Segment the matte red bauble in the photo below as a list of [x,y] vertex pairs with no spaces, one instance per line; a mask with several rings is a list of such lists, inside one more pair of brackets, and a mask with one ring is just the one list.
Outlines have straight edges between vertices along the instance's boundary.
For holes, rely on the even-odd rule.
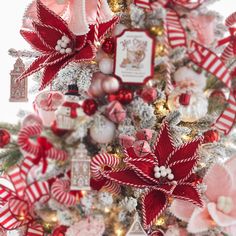
[[91,99],[86,99],[83,103],[83,109],[86,114],[90,116],[94,114],[97,110],[97,102],[96,104],[95,100]]
[[0,129],[0,148],[2,148],[8,144],[9,144],[10,140],[10,133],[6,130],[4,129]]
[[120,89],[117,93],[113,94],[109,94],[107,98],[109,99],[107,100],[111,102],[116,100],[118,101],[122,104],[129,104],[133,99],[133,92],[129,89],[128,89],[122,88],[124,89]]
[[115,43],[114,38],[109,37],[111,38],[106,38],[103,44],[102,43],[102,48],[105,53],[109,54],[113,54],[114,52],[115,47]]

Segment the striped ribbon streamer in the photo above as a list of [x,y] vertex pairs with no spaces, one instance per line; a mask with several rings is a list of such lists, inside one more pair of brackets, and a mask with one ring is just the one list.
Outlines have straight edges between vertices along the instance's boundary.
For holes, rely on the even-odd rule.
[[102,0],[97,0],[97,6],[96,19],[96,23],[94,29],[94,44],[96,48],[98,47],[99,43],[99,23],[101,15],[100,16],[101,12],[101,6]]
[[[214,53],[208,49],[198,43],[194,41],[191,44],[193,51],[189,56],[192,61],[196,64],[215,76],[220,80],[230,89],[231,89],[231,79],[230,73],[226,66],[218,56]],[[222,131],[227,135],[231,130],[235,122],[236,118],[236,101],[235,96],[234,96],[232,91],[231,90],[230,96],[228,100],[228,105],[227,107],[219,117],[213,126],[217,129],[221,130]]]

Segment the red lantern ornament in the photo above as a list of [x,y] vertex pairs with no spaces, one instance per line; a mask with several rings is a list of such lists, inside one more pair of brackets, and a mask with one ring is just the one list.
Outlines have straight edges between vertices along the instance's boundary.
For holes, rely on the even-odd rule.
[[179,99],[179,103],[184,106],[188,106],[190,102],[191,96],[191,95],[187,93],[184,93],[180,95]]
[[110,37],[111,38],[106,38],[103,44],[102,45],[102,49],[105,53],[110,54],[110,55],[114,53],[115,47],[115,42],[114,38]]
[[218,141],[220,137],[218,131],[216,130],[209,130],[203,133],[205,134],[203,134],[204,138],[203,143],[211,143],[216,142]]
[[52,234],[52,236],[65,236],[66,232],[68,228],[67,226],[61,225],[62,226],[57,226],[59,227],[55,228]]
[[97,106],[98,106],[95,100],[93,99],[86,99],[83,103],[82,107],[83,107],[84,112],[89,116],[93,115],[97,110]]
[[3,129],[0,129],[0,148],[4,148],[8,143],[9,145],[10,139],[10,134],[7,130]]

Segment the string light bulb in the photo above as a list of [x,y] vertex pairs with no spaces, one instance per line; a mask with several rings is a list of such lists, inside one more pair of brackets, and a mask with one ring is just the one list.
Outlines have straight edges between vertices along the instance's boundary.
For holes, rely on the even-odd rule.
[[156,220],[155,225],[160,226],[164,225],[165,223],[165,218],[164,217],[160,217]]
[[118,230],[117,228],[116,232],[115,230],[116,236],[122,236],[123,232],[123,230],[119,228]]
[[159,26],[161,25],[157,26],[152,26],[150,29],[151,34],[155,35],[156,36],[163,36],[164,34],[164,30],[163,26]]

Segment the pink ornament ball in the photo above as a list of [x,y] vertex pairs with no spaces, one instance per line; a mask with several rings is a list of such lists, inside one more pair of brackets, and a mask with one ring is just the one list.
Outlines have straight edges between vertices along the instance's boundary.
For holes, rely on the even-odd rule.
[[113,93],[118,91],[120,87],[119,81],[114,77],[110,76],[107,76],[107,78],[106,76],[102,82],[102,87],[104,91],[104,92],[109,93],[107,94]]
[[21,123],[21,126],[24,127],[38,125],[42,126],[43,124],[42,120],[41,119],[38,115],[31,113],[24,117]]
[[102,73],[107,74],[112,74],[113,72],[114,65],[112,64],[114,64],[114,60],[110,58],[102,58],[99,63],[99,68]]
[[102,86],[102,81],[104,80],[105,76],[105,75],[99,72],[95,73],[94,73],[92,81],[89,89],[89,93],[94,97],[99,97],[104,95],[104,92]]

